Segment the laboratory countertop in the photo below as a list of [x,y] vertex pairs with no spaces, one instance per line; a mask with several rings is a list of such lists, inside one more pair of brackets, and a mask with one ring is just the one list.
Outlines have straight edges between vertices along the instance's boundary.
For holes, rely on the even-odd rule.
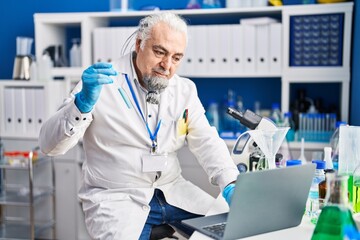
[[[299,226],[271,232],[244,238],[241,239],[246,240],[277,240],[282,239],[303,240],[310,240],[312,236],[313,232],[315,228],[315,225],[311,223],[309,218],[304,215],[301,223]],[[227,204],[223,197],[220,194],[215,200],[213,206],[206,215],[212,215],[220,213],[228,212],[229,209]],[[213,239],[203,234],[195,231],[189,239],[192,240],[210,240]],[[262,213],[257,213],[260,214]]]

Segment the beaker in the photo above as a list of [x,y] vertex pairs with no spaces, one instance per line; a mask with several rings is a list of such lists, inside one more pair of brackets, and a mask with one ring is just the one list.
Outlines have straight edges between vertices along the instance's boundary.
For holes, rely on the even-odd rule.
[[346,234],[346,230],[350,228],[357,230],[356,224],[352,216],[352,212],[350,209],[348,195],[348,176],[342,175],[341,176],[334,173],[327,173],[327,187],[325,201],[325,205],[321,212],[311,239],[312,240],[321,240],[325,239],[338,240],[343,240]]

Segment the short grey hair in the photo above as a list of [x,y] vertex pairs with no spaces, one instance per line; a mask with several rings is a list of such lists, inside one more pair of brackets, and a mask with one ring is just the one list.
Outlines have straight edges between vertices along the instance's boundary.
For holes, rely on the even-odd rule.
[[159,22],[163,22],[168,25],[171,29],[184,33],[186,37],[186,42],[188,41],[187,30],[187,24],[185,20],[180,16],[176,14],[169,12],[159,12],[161,13],[156,13],[148,16],[140,20],[137,33],[137,39],[141,40],[140,48],[144,50],[145,43],[150,37],[151,31],[154,26]]

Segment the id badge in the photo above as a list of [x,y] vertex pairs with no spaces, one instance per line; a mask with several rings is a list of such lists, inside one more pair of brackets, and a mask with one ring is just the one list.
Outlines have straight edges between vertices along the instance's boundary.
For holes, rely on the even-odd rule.
[[166,169],[167,165],[167,155],[155,154],[146,154],[142,156],[142,171],[145,172],[154,172],[163,171]]

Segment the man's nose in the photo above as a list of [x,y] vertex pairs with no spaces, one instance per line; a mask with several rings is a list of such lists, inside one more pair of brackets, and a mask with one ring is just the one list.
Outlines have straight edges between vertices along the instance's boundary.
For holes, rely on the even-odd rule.
[[170,69],[172,65],[172,61],[171,57],[164,57],[161,62],[161,66],[166,70],[169,70]]

